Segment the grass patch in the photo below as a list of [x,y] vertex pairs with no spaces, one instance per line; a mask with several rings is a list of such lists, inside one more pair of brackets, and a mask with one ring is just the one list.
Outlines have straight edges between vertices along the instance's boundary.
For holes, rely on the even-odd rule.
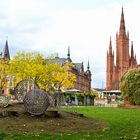
[[102,139],[110,140],[123,139],[140,139],[140,110],[134,109],[115,108],[109,108],[85,107],[79,107],[75,108],[77,107],[73,108],[67,108],[68,111],[74,111],[82,113],[89,117],[91,117],[95,119],[101,120],[109,123],[109,127],[107,130],[99,131],[91,133],[91,138]]
[[88,107],[68,107],[64,108],[60,108],[60,110],[73,111],[80,112],[78,113],[83,113],[84,115],[85,116],[96,119],[97,120],[106,122],[108,125],[109,126],[101,130],[95,130],[92,132],[74,132],[58,133],[52,134],[54,133],[48,133],[44,132],[40,133],[17,133],[19,134],[13,133],[0,133],[0,140],[33,140],[71,140],[69,139],[76,140],[123,140],[139,140],[140,138],[140,110],[136,109],[113,108]]

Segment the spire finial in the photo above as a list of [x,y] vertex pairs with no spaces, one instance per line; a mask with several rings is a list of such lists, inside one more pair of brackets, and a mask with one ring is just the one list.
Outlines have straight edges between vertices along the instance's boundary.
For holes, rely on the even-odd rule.
[[122,11],[121,16],[124,20],[124,12],[123,7],[122,5]]
[[70,41],[68,41],[68,52],[67,56],[70,57]]
[[89,60],[88,58],[88,63],[87,68],[89,71],[90,67]]
[[68,46],[68,53],[67,55],[70,59],[70,46]]
[[120,24],[120,33],[124,33],[125,31],[125,22],[124,17],[123,6],[122,9]]
[[111,35],[110,37],[110,42],[109,47],[112,47]]
[[133,45],[133,40],[131,43],[131,58],[134,58],[134,54]]
[[88,61],[86,73],[88,76],[91,76],[90,66],[89,62],[89,58]]
[[110,36],[109,49],[109,54],[112,54],[112,45],[111,36]]
[[69,62],[73,62],[72,61],[70,57],[70,46],[69,44],[68,49],[67,59]]

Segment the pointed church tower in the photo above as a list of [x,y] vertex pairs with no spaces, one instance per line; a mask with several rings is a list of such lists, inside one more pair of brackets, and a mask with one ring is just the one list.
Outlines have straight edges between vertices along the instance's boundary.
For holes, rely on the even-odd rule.
[[112,45],[111,36],[110,38],[109,47],[109,51],[107,51],[107,65],[106,78],[107,78],[106,81],[107,81],[106,86],[107,90],[111,90],[112,88],[113,73],[114,61],[114,53],[112,51]]
[[125,24],[124,15],[123,8],[122,6],[122,11],[121,15],[120,26],[119,35],[122,36],[124,35],[125,37],[126,33],[125,28]]
[[9,47],[8,46],[8,41],[6,39],[6,42],[3,53],[3,58],[10,59]]
[[120,75],[126,71],[127,69],[128,71],[129,65],[129,35],[130,34],[126,35],[125,23],[124,16],[123,7],[122,10],[120,24],[119,34],[118,37],[116,39],[116,64],[118,68],[120,71],[119,75]]
[[120,23],[119,32],[116,33],[116,66],[114,63],[114,51],[112,55],[112,48],[111,41],[110,39],[109,51],[107,51],[107,67],[106,84],[106,89],[109,90],[118,90],[120,86],[120,83],[122,75],[130,69],[136,67],[137,67],[137,63],[136,56],[134,56],[133,41],[131,45],[131,51],[129,56],[129,33],[128,31],[126,35],[126,31],[125,24],[124,14],[123,7],[122,9]]
[[136,55],[134,56],[133,41],[132,43],[131,41],[131,50],[130,63],[129,64],[131,68],[137,67],[136,66],[137,64]]

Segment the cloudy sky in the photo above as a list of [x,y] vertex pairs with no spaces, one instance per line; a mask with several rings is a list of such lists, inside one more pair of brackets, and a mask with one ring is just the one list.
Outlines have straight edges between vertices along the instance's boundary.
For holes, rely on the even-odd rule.
[[67,53],[68,45],[70,45],[71,53],[71,57],[74,62],[84,62],[85,68],[86,69],[88,58],[89,60],[92,73],[92,87],[97,87],[101,88],[105,87],[106,71],[106,54],[109,44],[109,39],[111,35],[112,38],[113,48],[115,48],[115,35],[119,28],[121,12],[122,5],[124,9],[125,20],[126,24],[126,28],[130,34],[130,42],[133,41],[135,51],[137,55],[138,62],[140,63],[140,54],[139,56],[140,48],[140,15],[137,13],[140,13],[140,7],[139,9],[140,1],[138,0],[0,0],[0,49],[2,52],[6,39],[8,38],[11,56],[15,55],[19,51],[37,51],[47,56],[54,53],[58,53],[60,57],[66,57]]

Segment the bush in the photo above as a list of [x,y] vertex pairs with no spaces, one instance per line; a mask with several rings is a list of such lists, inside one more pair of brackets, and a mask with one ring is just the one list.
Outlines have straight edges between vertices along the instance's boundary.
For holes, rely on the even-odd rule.
[[130,104],[135,105],[140,105],[140,69],[135,69],[131,70],[124,74],[121,79],[121,86],[120,90],[121,88],[122,94],[124,99],[129,101]]

